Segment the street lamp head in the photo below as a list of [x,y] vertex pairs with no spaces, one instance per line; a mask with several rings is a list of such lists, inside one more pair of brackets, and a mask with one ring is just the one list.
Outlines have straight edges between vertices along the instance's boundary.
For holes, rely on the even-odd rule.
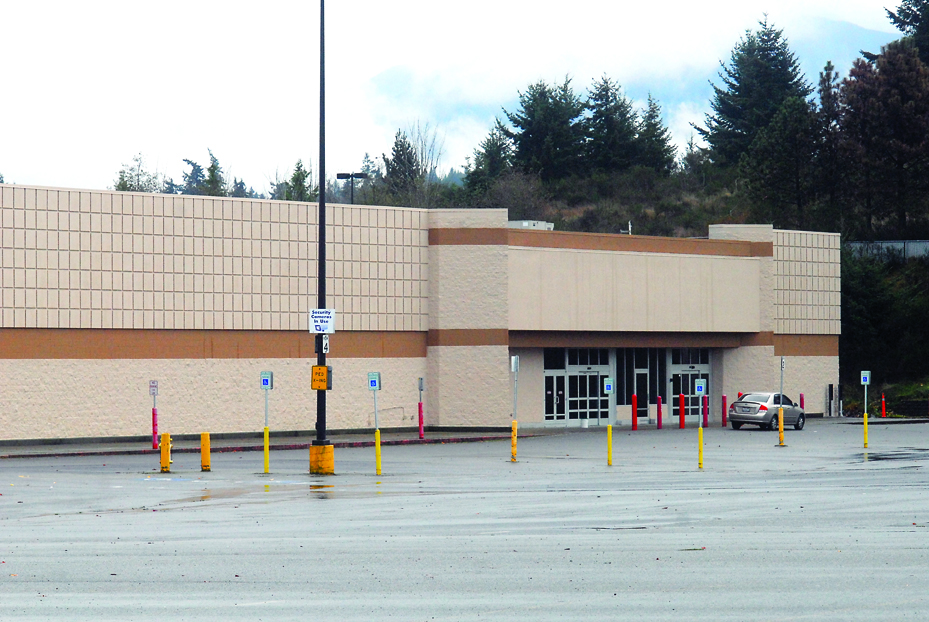
[[371,177],[368,173],[359,173],[353,172],[351,173],[337,173],[336,177],[340,180],[345,180],[352,179],[350,180],[359,179],[367,179]]
[[353,174],[347,173],[337,173],[336,178],[342,180],[347,179],[351,179],[352,175]]

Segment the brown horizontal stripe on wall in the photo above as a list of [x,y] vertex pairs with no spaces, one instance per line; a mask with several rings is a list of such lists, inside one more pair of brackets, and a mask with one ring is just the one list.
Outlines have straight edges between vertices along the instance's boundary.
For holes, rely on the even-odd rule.
[[772,346],[774,345],[774,335],[772,331],[767,331],[751,334],[743,335],[741,339],[741,345],[745,347]]
[[429,245],[506,245],[508,240],[508,230],[501,228],[450,228],[446,229],[432,228],[429,232]]
[[[314,358],[314,336],[307,331],[163,330],[113,329],[0,329],[0,359],[164,359],[255,358]],[[332,358],[398,358],[427,357],[427,332],[413,332],[343,331],[330,335],[330,351],[328,356]]]
[[510,344],[509,338],[510,332],[506,329],[431,329],[428,333],[428,347],[445,346],[504,346]]
[[780,356],[839,356],[839,335],[773,335],[773,342],[775,355]]
[[508,233],[509,245],[514,246],[568,249],[663,253],[744,257],[773,257],[773,243],[767,242],[673,238],[608,234],[510,229]]
[[741,335],[737,333],[639,332],[600,332],[510,331],[509,347],[525,347],[529,348],[550,347],[686,347],[732,348],[741,346]]

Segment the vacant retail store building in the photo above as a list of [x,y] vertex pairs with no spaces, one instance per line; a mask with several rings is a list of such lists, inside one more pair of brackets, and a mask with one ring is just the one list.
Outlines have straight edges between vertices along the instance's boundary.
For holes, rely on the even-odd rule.
[[[503,210],[439,210],[333,205],[328,210],[328,306],[338,313],[329,356],[334,378],[329,400],[329,429],[367,428],[373,425],[373,401],[366,382],[367,372],[381,372],[380,427],[413,426],[417,415],[418,378],[424,378],[426,423],[431,426],[509,426],[514,406],[510,356],[520,356],[517,414],[521,425],[573,426],[631,422],[630,395],[637,394],[640,418],[653,417],[657,399],[686,394],[688,416],[696,418],[693,379],[708,380],[712,420],[718,421],[721,395],[777,388],[781,356],[786,356],[785,393],[795,400],[804,392],[807,412],[826,412],[829,386],[837,382],[840,287],[838,234],[772,230],[771,226],[711,225],[708,240],[591,234],[510,228]],[[0,365],[5,383],[0,399],[0,439],[150,435],[149,380],[158,379],[161,429],[173,433],[258,431],[263,427],[264,399],[259,384],[260,371],[274,371],[276,385],[270,396],[271,430],[311,430],[315,423],[315,394],[310,389],[310,367],[316,360],[307,317],[316,300],[317,205],[285,202],[58,189],[0,185],[2,228]],[[616,392],[603,393],[606,377],[615,378]],[[665,414],[678,415],[675,399]]]

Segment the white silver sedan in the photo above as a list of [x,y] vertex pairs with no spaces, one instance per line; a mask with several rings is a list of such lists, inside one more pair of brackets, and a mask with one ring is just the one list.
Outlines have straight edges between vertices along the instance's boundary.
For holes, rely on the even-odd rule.
[[728,411],[728,418],[733,429],[738,430],[745,424],[758,425],[761,429],[778,430],[778,410],[783,405],[784,426],[792,425],[796,430],[802,430],[805,423],[805,414],[802,408],[785,395],[777,393],[761,392],[751,392],[743,395],[731,404]]

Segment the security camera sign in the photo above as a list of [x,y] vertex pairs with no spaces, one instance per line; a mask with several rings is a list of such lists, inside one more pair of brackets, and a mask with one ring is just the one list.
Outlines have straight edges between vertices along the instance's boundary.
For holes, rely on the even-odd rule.
[[311,309],[310,333],[318,334],[322,333],[331,334],[335,332],[335,309]]

